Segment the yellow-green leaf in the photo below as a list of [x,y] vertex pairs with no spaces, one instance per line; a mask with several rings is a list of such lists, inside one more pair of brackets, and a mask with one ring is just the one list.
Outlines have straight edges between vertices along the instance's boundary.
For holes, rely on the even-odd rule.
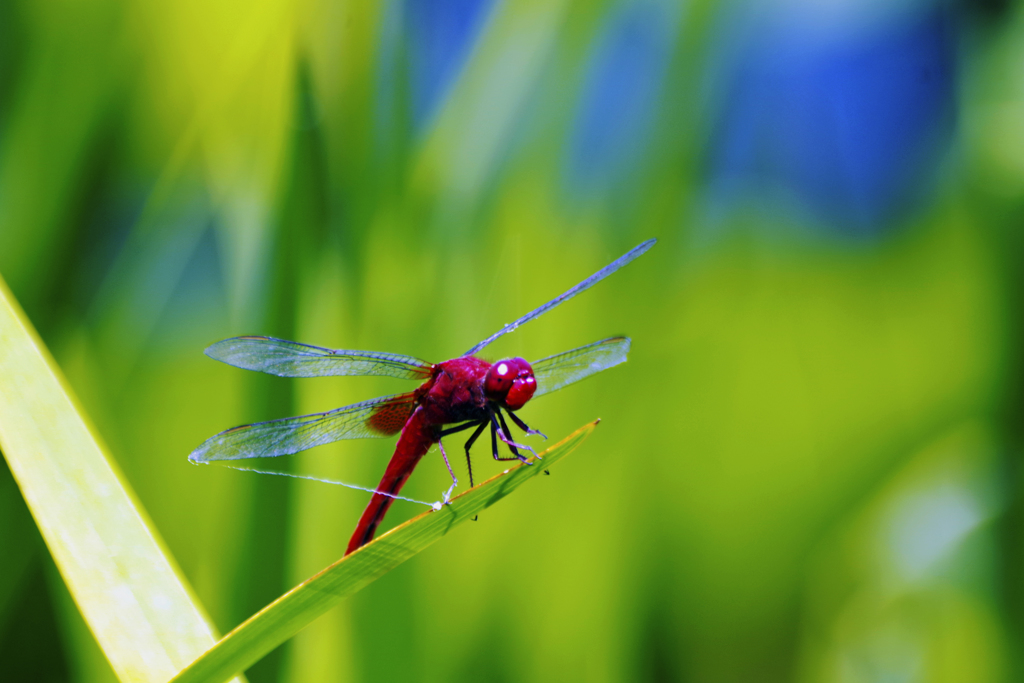
[[596,422],[586,425],[542,453],[543,462],[532,465],[519,465],[467,491],[439,510],[427,512],[399,526],[333,564],[286,593],[235,629],[175,678],[174,683],[219,683],[244,670],[327,611],[435,542],[455,526],[469,519],[507,495],[526,481],[566,456],[590,434]]
[[216,634],[145,513],[89,423],[54,362],[6,286],[0,278],[0,446],[73,598],[121,681],[166,681],[215,642]]

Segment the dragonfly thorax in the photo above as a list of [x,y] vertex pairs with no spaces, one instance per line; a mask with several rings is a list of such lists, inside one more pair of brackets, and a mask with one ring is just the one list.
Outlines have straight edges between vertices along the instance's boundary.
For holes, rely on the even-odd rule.
[[536,389],[536,382],[531,365],[524,359],[518,357],[499,361],[493,364],[487,373],[484,383],[484,388],[487,398],[503,405],[512,410],[517,410],[530,400]]

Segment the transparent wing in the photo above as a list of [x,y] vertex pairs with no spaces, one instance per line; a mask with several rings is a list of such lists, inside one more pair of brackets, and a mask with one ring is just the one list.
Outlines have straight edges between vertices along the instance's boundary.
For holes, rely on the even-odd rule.
[[269,457],[291,454],[320,445],[343,439],[379,437],[395,434],[400,430],[417,405],[415,394],[409,393],[370,400],[335,409],[331,411],[246,425],[227,430],[208,439],[190,454],[189,459],[194,462]]
[[205,350],[210,357],[236,367],[287,377],[306,377],[366,375],[387,376],[408,379],[424,379],[430,376],[432,365],[416,358],[395,354],[366,351],[335,350],[262,336],[242,336],[217,342]]
[[613,337],[536,361],[532,365],[537,384],[534,398],[556,390],[601,371],[625,362],[630,348],[630,339],[625,337]]
[[506,324],[502,329],[468,350],[464,355],[474,355],[503,335],[515,330],[520,326],[530,321],[589,288],[632,261],[647,251],[657,242],[652,238],[642,243],[559,296],[511,323]]

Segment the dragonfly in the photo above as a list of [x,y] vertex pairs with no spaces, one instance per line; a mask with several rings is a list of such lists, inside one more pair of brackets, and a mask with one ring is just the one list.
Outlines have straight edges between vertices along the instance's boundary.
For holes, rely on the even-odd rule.
[[[473,483],[470,449],[485,430],[489,429],[493,459],[534,464],[524,453],[536,454],[535,450],[514,440],[508,421],[530,436],[547,436],[529,426],[515,413],[530,401],[627,361],[631,340],[627,337],[611,337],[529,363],[519,356],[490,362],[477,355],[491,343],[595,285],[650,249],[657,241],[650,238],[560,295],[497,331],[457,358],[434,364],[409,356],[381,352],[331,349],[263,336],[240,336],[217,342],[206,349],[207,356],[235,367],[284,377],[385,376],[423,382],[414,391],[367,400],[325,412],[255,423],[228,429],[209,438],[188,456],[194,464],[288,455],[342,439],[399,436],[396,448],[376,489],[359,520],[347,548],[346,556],[372,540],[387,511],[420,461],[437,443],[452,480],[451,486],[442,496],[446,505],[458,483],[442,442],[443,437],[472,430],[464,445],[471,488]],[[511,455],[503,455],[499,441]]]

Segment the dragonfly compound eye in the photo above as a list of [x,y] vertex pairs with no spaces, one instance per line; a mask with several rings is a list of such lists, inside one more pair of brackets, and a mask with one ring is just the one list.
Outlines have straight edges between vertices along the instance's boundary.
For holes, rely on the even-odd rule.
[[515,358],[508,362],[515,366],[515,378],[505,398],[505,405],[511,410],[517,410],[530,400],[536,389],[536,382],[532,368],[528,362],[521,358]]
[[485,380],[485,392],[489,398],[500,401],[505,399],[504,398],[511,387],[518,374],[519,370],[518,366],[511,360],[503,360],[492,365],[487,374]]

